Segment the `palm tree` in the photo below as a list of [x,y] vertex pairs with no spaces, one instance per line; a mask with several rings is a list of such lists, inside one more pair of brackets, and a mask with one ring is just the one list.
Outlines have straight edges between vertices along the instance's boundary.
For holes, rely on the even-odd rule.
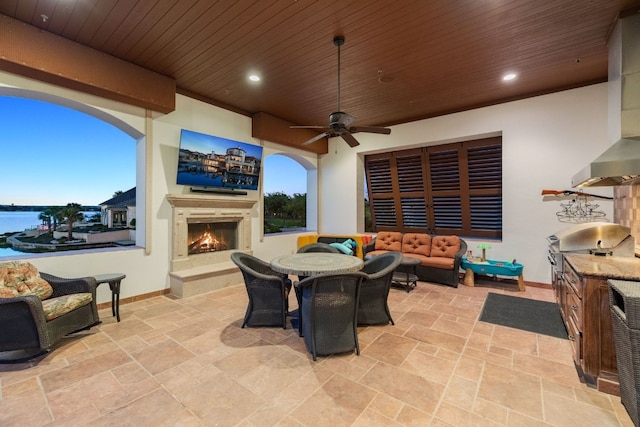
[[72,240],[72,231],[73,223],[80,220],[84,219],[84,215],[82,213],[82,208],[80,204],[76,203],[68,203],[65,207],[61,208],[60,213],[64,218],[67,224],[68,232],[68,240]]
[[46,213],[46,209],[45,211],[40,212],[39,216],[38,214],[38,219],[42,221],[42,223],[47,225],[47,231],[50,232],[51,230],[51,216]]
[[[43,220],[47,225],[48,232],[55,231],[57,227],[57,220],[56,215],[59,210],[59,207],[50,206],[43,210],[39,216],[39,219]],[[53,223],[53,231],[52,228],[52,221]]]
[[54,207],[53,210],[53,231],[56,231],[57,227],[59,223],[64,222],[65,218],[63,211],[64,207]]

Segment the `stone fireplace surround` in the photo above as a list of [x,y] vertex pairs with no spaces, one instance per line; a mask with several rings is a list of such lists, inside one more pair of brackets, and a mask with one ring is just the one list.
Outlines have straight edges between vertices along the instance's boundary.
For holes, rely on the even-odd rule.
[[[256,202],[255,200],[223,198],[210,195],[179,194],[166,196],[172,207],[171,258],[169,274],[171,293],[178,297],[184,298],[241,283],[243,279],[239,269],[230,260],[230,254],[235,251],[251,253],[251,212]],[[237,249],[220,251],[188,255],[188,222],[237,222]]]

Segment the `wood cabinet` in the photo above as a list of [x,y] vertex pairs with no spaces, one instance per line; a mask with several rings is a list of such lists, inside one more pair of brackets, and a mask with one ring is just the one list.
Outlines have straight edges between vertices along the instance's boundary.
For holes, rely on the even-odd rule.
[[572,344],[574,361],[579,373],[587,384],[596,387],[601,391],[618,395],[619,391],[618,378],[611,316],[609,307],[607,278],[588,276],[578,274],[571,264],[565,258],[563,267],[564,272],[557,282],[556,289],[556,297]]

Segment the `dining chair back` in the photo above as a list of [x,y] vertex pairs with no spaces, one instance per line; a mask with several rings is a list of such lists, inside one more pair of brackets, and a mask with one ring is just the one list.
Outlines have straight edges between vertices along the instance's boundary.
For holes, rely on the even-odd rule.
[[251,255],[240,252],[235,252],[230,255],[232,261],[240,268],[243,276],[249,300],[242,326],[242,329],[246,326],[281,326],[286,330],[286,316],[288,312],[288,298],[292,283],[286,274],[279,273],[273,270],[269,264]]
[[379,255],[373,256],[364,263],[363,267],[360,271],[366,274],[361,286],[358,310],[358,325],[394,324],[387,302],[392,280],[393,273],[400,264],[402,260],[402,255],[400,252],[392,251]]
[[359,272],[352,273],[331,274],[312,276],[296,284],[300,297],[300,323],[299,330],[304,339],[307,350],[311,353],[314,361],[319,356],[347,352],[355,350],[356,354],[360,353],[357,334],[357,328],[358,300],[361,283],[366,274]]

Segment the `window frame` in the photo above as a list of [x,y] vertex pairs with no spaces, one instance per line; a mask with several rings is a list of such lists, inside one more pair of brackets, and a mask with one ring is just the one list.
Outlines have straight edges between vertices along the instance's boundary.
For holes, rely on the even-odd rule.
[[364,162],[373,231],[426,232],[430,234],[453,234],[469,237],[502,239],[502,136],[365,155]]

